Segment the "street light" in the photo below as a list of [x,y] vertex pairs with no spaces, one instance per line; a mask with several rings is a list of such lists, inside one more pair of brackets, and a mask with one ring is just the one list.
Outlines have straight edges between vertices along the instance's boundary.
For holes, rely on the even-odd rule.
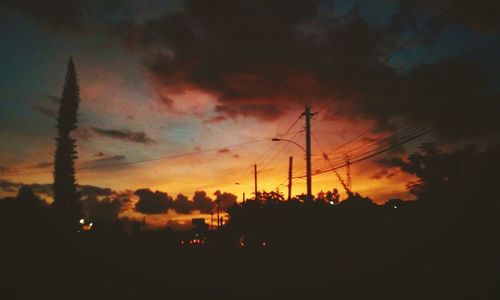
[[[285,141],[293,144],[297,146],[302,149],[305,153],[306,158],[308,167],[307,170],[308,170],[307,181],[307,198],[308,200],[312,199],[311,190],[311,186],[310,167],[310,151],[309,151],[305,148],[299,144],[291,140],[279,138],[275,137],[276,138],[272,138],[272,141]],[[292,161],[292,157],[290,157],[289,178],[289,199],[291,196],[291,185],[292,171],[291,167]]]
[[292,143],[301,148],[305,152],[306,156],[306,167],[307,189],[307,199],[312,201],[312,174],[311,169],[312,165],[311,160],[311,117],[318,113],[311,113],[311,106],[307,105],[306,104],[304,113],[300,115],[305,117],[305,126],[306,148],[300,145],[293,141],[279,138],[273,138],[272,141],[286,141]]
[[284,141],[292,143],[299,147],[305,152],[307,152],[305,148],[299,144],[291,140],[279,138],[272,138],[272,141]]

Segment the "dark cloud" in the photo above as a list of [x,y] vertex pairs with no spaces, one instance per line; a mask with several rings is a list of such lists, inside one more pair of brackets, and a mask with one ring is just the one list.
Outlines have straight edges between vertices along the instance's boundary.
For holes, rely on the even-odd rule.
[[219,150],[216,152],[220,154],[225,154],[230,153],[230,150],[228,148],[224,148]]
[[258,115],[266,119],[274,119],[286,108],[269,104],[269,99],[288,96],[286,84],[281,83],[285,77],[290,60],[297,58],[292,53],[300,49],[287,49],[288,44],[292,48],[297,45],[295,41],[295,26],[313,16],[316,9],[316,1],[294,1],[293,3],[282,1],[214,1],[209,4],[202,1],[186,1],[184,10],[178,13],[170,14],[141,26],[130,25],[119,29],[129,44],[133,44],[145,57],[146,62],[159,87],[173,90],[194,87],[212,92],[220,96],[217,110],[227,116],[248,115]]
[[215,204],[219,203],[221,211],[227,211],[228,208],[236,204],[237,204],[237,196],[233,194],[225,192],[221,192],[217,190],[214,194],[216,196],[215,203]]
[[[161,102],[168,105],[173,103],[168,93],[192,89],[203,90],[217,97],[216,111],[218,115],[204,122],[221,122],[228,118],[255,117],[261,120],[275,120],[295,108],[311,102],[316,108],[332,103],[324,113],[330,118],[346,117],[352,119],[364,118],[377,121],[379,128],[393,128],[392,119],[397,118],[409,119],[420,118],[435,126],[440,137],[450,140],[481,136],[490,137],[499,131],[498,119],[499,103],[494,96],[488,96],[483,93],[485,87],[492,82],[492,76],[479,62],[463,57],[448,59],[429,64],[414,65],[405,73],[383,62],[397,48],[408,17],[408,11],[415,10],[421,11],[430,1],[413,1],[404,12],[395,12],[389,25],[376,25],[364,19],[357,8],[339,18],[337,12],[321,12],[321,1],[212,0],[186,0],[181,10],[136,22],[131,19],[105,23],[107,32],[119,38],[145,65]],[[29,15],[53,29],[80,30],[86,26],[86,16],[98,9],[101,15],[112,15],[131,2],[124,0],[105,5],[93,0],[62,1],[2,0],[2,4]],[[424,12],[438,16],[448,7],[440,25],[457,24],[477,32],[496,33],[500,27],[500,1],[480,0],[472,6],[467,0],[443,0]],[[157,143],[143,132],[94,128],[94,132],[103,136],[145,144]],[[432,27],[420,41],[419,47],[430,46],[438,37],[438,29]]]
[[375,162],[379,165],[385,167],[395,167],[396,165],[396,160],[392,157],[384,157],[382,158],[376,159]]
[[[195,211],[199,211],[202,213],[212,213],[215,204],[210,197],[208,197],[205,191],[196,191],[193,197],[192,202],[185,194],[178,194],[174,201],[166,192],[157,191],[153,193],[150,189],[142,189],[135,192],[135,193],[140,199],[136,206],[137,211],[145,213],[164,213],[171,209],[180,214],[189,214]],[[224,210],[235,202],[236,196],[225,193],[221,195],[221,209]],[[139,204],[143,208],[138,208]]]
[[131,199],[134,195],[134,191],[128,189],[124,191],[112,191],[112,195],[109,197],[112,199],[119,200],[122,206],[121,208],[123,211],[128,210],[134,210],[135,207]]
[[318,1],[239,1],[221,0],[211,1],[187,0],[183,11],[174,13],[140,24],[126,24],[115,30],[145,63],[160,93],[196,88],[218,96],[216,110],[220,115],[214,121],[227,117],[256,117],[262,120],[275,120],[291,109],[306,103],[313,103],[317,108],[333,102],[327,114],[355,119],[362,118],[375,120],[381,128],[394,128],[390,121],[395,118],[412,119],[417,117],[439,126],[438,132],[444,137],[454,139],[482,134],[490,136],[499,130],[494,114],[499,111],[499,101],[480,93],[491,80],[491,76],[479,62],[462,57],[444,60],[431,64],[416,65],[404,74],[383,61],[398,45],[383,45],[394,32],[386,29],[395,27],[396,19],[387,27],[376,27],[362,18],[356,9],[338,21],[328,17],[317,10]]
[[29,185],[37,194],[46,196],[53,197],[53,188],[52,184],[39,184],[36,183]]
[[377,179],[377,180],[386,178],[387,179],[394,177],[397,173],[387,169],[383,169],[385,170],[380,170],[380,171],[372,175],[371,179]]
[[60,103],[60,97],[59,97],[52,95],[46,95],[45,97],[50,100],[52,104],[58,106]]
[[112,191],[113,197],[114,198],[119,199],[123,201],[130,201],[130,198],[134,195],[134,191],[128,189],[124,191]]
[[50,102],[45,105],[37,104],[33,104],[33,109],[40,114],[47,117],[51,119],[56,119],[58,114],[58,107],[60,103],[60,98],[56,96],[51,95],[47,95],[44,97],[50,101]]
[[99,135],[111,138],[138,143],[149,145],[157,144],[157,142],[151,138],[144,132],[136,132],[128,130],[124,130],[106,129],[96,127],[92,127],[92,130]]
[[41,105],[36,104],[32,106],[35,110],[37,112],[44,116],[54,119],[57,117],[57,112],[55,109],[46,107]]
[[491,82],[492,74],[482,65],[471,59],[459,57],[458,58],[442,60],[433,64],[423,64],[416,67],[409,72],[404,82],[408,87],[408,93],[399,114],[409,116],[415,119],[419,118],[427,121],[437,128],[438,132],[442,138],[450,139],[469,138],[489,136],[495,136],[500,128],[500,123],[496,122],[500,116],[500,103],[497,95],[484,93],[484,87]]
[[[16,199],[18,203],[19,204],[26,209],[33,208],[41,207],[46,205],[46,202],[36,195],[35,191],[28,185],[22,185],[20,188],[16,197]],[[24,211],[27,212],[29,211]]]
[[134,194],[139,197],[139,201],[135,204],[135,209],[139,212],[147,214],[159,214],[167,212],[168,209],[172,208],[173,202],[172,197],[165,193],[158,191],[154,192],[149,189],[137,189]]
[[213,212],[214,203],[210,197],[208,197],[205,191],[196,191],[193,197],[193,201],[195,209],[200,211],[202,213],[209,214]]
[[204,123],[208,124],[213,123],[219,123],[224,121],[228,119],[227,118],[226,116],[218,115],[220,116],[215,116],[208,119],[203,122]]
[[[496,0],[482,0],[474,1],[474,4],[467,0],[443,0],[439,2],[439,9],[425,10],[433,14],[438,15],[445,11],[445,15],[443,17],[446,22],[461,25],[478,32],[485,33],[496,33],[500,32],[500,2]],[[414,9],[416,10],[421,9],[429,4],[429,1],[423,0],[414,1]]]
[[107,197],[101,200],[100,200],[94,195],[90,195],[83,200],[83,208],[85,216],[88,219],[92,222],[113,222],[117,220],[122,207],[122,201],[115,199],[113,200]]
[[182,214],[190,214],[194,209],[194,204],[193,202],[188,200],[188,197],[182,194],[178,194],[174,202],[173,203],[173,207],[176,212]]
[[[82,199],[84,214],[91,222],[112,222],[117,221],[120,211],[127,208],[127,204],[132,195],[132,191],[118,192],[114,191],[108,188],[104,188],[90,185],[80,185],[76,188]],[[44,196],[52,197],[52,184],[30,184],[26,185],[21,183],[16,183],[0,179],[0,190],[6,192],[17,193],[16,199],[19,204],[25,204],[23,206],[38,207],[47,205],[47,202],[39,197]]]
[[99,157],[104,157],[105,156],[104,152],[100,151],[102,152],[99,152],[95,154],[94,155],[94,156]]
[[5,180],[1,179],[0,180],[0,189],[5,192],[17,192],[21,185],[20,184]]
[[109,188],[105,188],[89,185],[79,185],[78,188],[79,193],[86,196],[92,195],[99,196],[109,196],[113,195],[113,191]]
[[[53,186],[49,183],[43,184],[38,183],[28,184],[19,183],[13,182],[6,180],[0,179],[0,190],[7,192],[17,192],[21,186],[26,186],[33,190],[37,195],[40,195],[52,197],[53,194],[52,190]],[[122,199],[127,198],[122,195],[123,191],[119,193],[109,188],[105,188],[89,185],[78,185],[77,190],[82,197],[94,196],[101,197],[110,197],[113,199]]]
[[90,0],[47,0],[43,1],[31,0],[0,0],[0,8],[13,10],[32,18],[46,29],[59,32],[70,33],[70,34],[94,32],[103,29],[117,17],[122,9],[129,4],[134,4],[135,1],[123,0],[112,0],[108,1]]
[[84,15],[84,11],[89,1],[85,0],[74,0],[70,1],[64,0],[48,0],[44,1],[30,0],[1,0],[0,6],[3,6],[14,9],[31,17],[40,23],[52,30],[73,31],[81,31],[84,27],[83,23]]
[[77,139],[78,140],[88,141],[93,135],[93,131],[87,127],[78,127],[73,133],[73,137]]
[[103,167],[109,165],[111,165],[117,163],[124,163],[127,161],[125,156],[123,155],[113,155],[115,156],[111,156],[97,159],[83,162],[80,167],[85,168],[96,168]]
[[240,158],[240,155],[236,154],[235,154],[231,157],[236,158]]
[[53,162],[40,162],[38,163],[31,168],[40,169],[47,168],[53,166]]
[[50,184],[40,184],[36,183],[32,184],[26,184],[13,182],[6,180],[0,179],[0,189],[5,192],[14,193],[15,193],[19,192],[20,188],[24,186],[28,188],[33,191],[37,195],[52,196],[52,185]]

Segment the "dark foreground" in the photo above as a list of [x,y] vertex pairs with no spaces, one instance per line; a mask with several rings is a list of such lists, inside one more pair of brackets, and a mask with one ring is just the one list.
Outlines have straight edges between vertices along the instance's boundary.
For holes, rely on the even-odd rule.
[[301,238],[284,240],[259,249],[242,249],[230,243],[217,242],[203,247],[181,247],[175,234],[162,232],[143,232],[130,235],[58,235],[40,231],[34,228],[31,233],[8,230],[2,232],[2,255],[0,299],[193,299],[197,298],[212,299],[284,299],[289,298],[314,299],[350,299],[354,298],[383,299],[494,299],[498,288],[497,249],[483,243],[491,238],[476,234],[467,239],[437,233],[431,237],[394,231],[389,234],[362,234],[318,236],[313,234],[296,234]]

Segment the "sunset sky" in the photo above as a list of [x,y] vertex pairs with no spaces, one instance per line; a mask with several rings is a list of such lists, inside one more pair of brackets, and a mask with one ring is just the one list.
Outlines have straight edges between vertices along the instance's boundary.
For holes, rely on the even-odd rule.
[[[393,142],[419,128],[437,128],[433,132],[393,150],[351,166],[352,189],[381,203],[390,198],[412,199],[406,191],[406,183],[415,179],[387,163],[389,158],[412,153],[420,143],[433,141],[446,148],[471,143],[482,146],[499,132],[498,72],[500,47],[500,20],[498,2],[483,0],[472,8],[466,6],[467,1],[229,1],[184,1],[136,0],[104,1],[84,0],[70,1],[0,0],[0,7],[0,87],[0,180],[13,183],[51,183],[56,131],[55,120],[69,56],[74,58],[81,90],[78,129],[75,134],[78,146],[77,177],[80,184],[99,186],[119,191],[147,188],[165,191],[174,196],[181,192],[191,198],[195,190],[205,190],[210,195],[219,190],[252,197],[253,188],[252,163],[258,163],[259,190],[280,190],[285,192],[289,156],[294,156],[294,176],[305,175],[304,153],[298,146],[284,142],[272,142],[271,138],[288,133],[283,137],[305,146],[302,112],[307,103],[318,113],[312,121],[313,173],[328,166],[321,156],[360,136],[329,156],[336,164],[343,160],[344,151],[365,145],[365,150],[375,149],[385,137]],[[342,188],[334,172],[313,176],[313,193]],[[295,179],[293,194],[305,193],[305,179]],[[0,195],[13,193],[6,187]],[[345,179],[346,169],[337,170]]]

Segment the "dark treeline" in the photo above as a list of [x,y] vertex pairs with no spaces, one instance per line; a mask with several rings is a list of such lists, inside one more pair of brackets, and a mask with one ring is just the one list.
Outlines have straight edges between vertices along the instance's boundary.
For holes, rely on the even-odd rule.
[[[34,290],[21,289],[25,284],[36,287],[37,293],[71,297],[146,298],[168,295],[193,296],[248,297],[309,296],[328,293],[346,298],[364,297],[398,299],[447,299],[459,296],[489,300],[496,290],[498,224],[499,202],[495,190],[498,179],[496,173],[500,166],[500,147],[495,145],[481,151],[470,146],[447,154],[431,144],[423,144],[419,151],[405,158],[383,161],[419,178],[407,186],[415,196],[415,201],[389,200],[383,205],[377,205],[367,198],[355,193],[340,201],[337,191],[322,193],[313,201],[308,202],[301,195],[286,202],[279,192],[262,192],[254,199],[228,207],[229,221],[217,231],[207,233],[214,242],[201,249],[182,248],[178,241],[185,234],[169,231],[139,231],[127,235],[118,230],[92,232],[81,235],[58,231],[58,224],[51,218],[51,208],[43,203],[29,187],[21,188],[17,197],[0,201],[2,249],[2,257],[10,279],[1,292],[8,295],[29,294]],[[215,201],[202,192],[196,192],[192,201],[179,195],[174,199],[165,193],[141,189],[134,193],[140,198],[136,209],[155,214],[149,202],[161,201],[163,211],[184,205],[186,213],[195,207],[204,212],[213,211]],[[235,246],[239,236],[248,233],[264,235],[270,247],[256,251],[244,251]],[[94,199],[83,203],[106,206],[108,212],[115,212],[121,208],[108,198]]]

